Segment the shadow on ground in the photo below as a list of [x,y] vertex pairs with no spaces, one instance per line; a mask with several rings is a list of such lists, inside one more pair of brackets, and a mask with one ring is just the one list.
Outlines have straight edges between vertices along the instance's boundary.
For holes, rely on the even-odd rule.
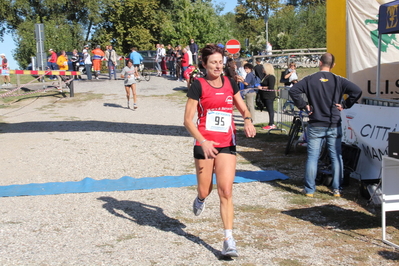
[[183,231],[186,225],[174,218],[169,217],[164,213],[163,209],[156,206],[146,204],[135,201],[125,201],[127,200],[120,201],[111,197],[99,197],[98,200],[104,201],[103,208],[117,217],[129,220],[141,226],[150,226],[166,232],[172,232],[179,236],[181,236],[194,243],[201,245],[207,249],[219,259],[228,260],[231,258],[226,258],[221,255],[219,250],[217,250],[208,244],[199,237]]
[[305,208],[294,209],[287,211],[283,211],[282,213],[302,220],[310,222],[317,226],[326,227],[332,227],[336,229],[347,230],[366,229],[371,228],[375,228],[380,226],[380,220],[374,215],[363,212],[347,209],[337,206],[330,204]]

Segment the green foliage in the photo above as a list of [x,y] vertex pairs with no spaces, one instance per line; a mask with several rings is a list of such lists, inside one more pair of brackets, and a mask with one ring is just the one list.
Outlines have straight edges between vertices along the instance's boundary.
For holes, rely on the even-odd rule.
[[45,50],[52,48],[57,51],[64,50],[70,51],[77,49],[81,50],[84,44],[89,44],[93,47],[98,44],[104,47],[108,44],[112,44],[119,55],[127,55],[133,45],[141,50],[154,49],[156,43],[188,45],[190,39],[194,38],[197,44],[201,47],[208,43],[225,42],[230,39],[238,39],[243,45],[246,38],[250,40],[249,49],[254,52],[264,49],[266,43],[264,14],[268,14],[268,37],[274,49],[283,49],[305,47],[324,47],[326,42],[325,29],[325,0],[303,0],[291,1],[295,6],[280,0],[239,0],[234,13],[221,14],[223,7],[219,5],[214,6],[211,0],[55,0],[14,0],[5,2],[0,7],[0,41],[5,32],[12,31],[17,47],[13,55],[23,69],[30,62],[30,58],[36,55],[36,46],[34,34],[34,23],[43,23],[45,34]]
[[224,42],[233,37],[229,28],[232,28],[227,21],[223,19],[223,16],[218,16],[210,1],[196,1],[193,3],[189,0],[173,0],[173,8],[174,12],[169,12],[166,20],[164,20],[161,30],[160,42],[175,45],[179,44],[184,45],[188,45],[191,38],[195,39],[197,44],[201,47],[208,43]]
[[246,34],[245,38],[250,38],[250,50],[253,52],[263,50],[266,44],[265,31],[265,24],[264,17],[261,17],[262,12],[269,11],[268,28],[268,37],[273,46],[273,49],[315,48],[318,47],[325,47],[326,43],[326,12],[325,1],[320,0],[296,1],[299,6],[277,4],[275,1],[268,0],[246,1],[240,0],[241,5],[236,8],[236,21],[240,31]]
[[156,37],[159,31],[159,27],[163,12],[159,10],[159,1],[155,0],[149,0],[145,1],[137,0],[126,0],[120,1],[116,0],[112,0],[110,4],[103,13],[104,21],[97,26],[97,29],[93,36],[92,41],[93,42],[104,46],[111,43],[119,54],[126,54],[130,52],[130,48],[134,46],[141,50],[154,49],[154,44],[156,41]]

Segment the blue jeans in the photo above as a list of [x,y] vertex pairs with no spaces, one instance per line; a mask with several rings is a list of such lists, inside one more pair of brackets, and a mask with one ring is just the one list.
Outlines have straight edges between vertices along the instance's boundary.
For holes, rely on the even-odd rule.
[[[58,70],[59,69],[57,63],[50,63],[50,69],[53,70]],[[52,75],[51,77],[52,79],[56,79],[58,77],[56,75]]]
[[114,63],[112,61],[108,61],[108,69],[109,75],[109,79],[110,81],[113,74],[114,76],[115,81],[116,79],[116,71]]
[[307,128],[308,129],[307,134],[308,139],[307,142],[307,149],[308,157],[306,165],[305,180],[305,192],[308,194],[312,194],[315,192],[316,188],[315,180],[317,175],[318,159],[320,154],[322,139],[324,138],[326,141],[327,147],[331,160],[331,164],[333,177],[332,188],[333,190],[340,189],[343,177],[343,164],[341,152],[341,148],[342,130],[341,126],[337,127],[320,127],[312,126],[310,123]]
[[87,75],[87,79],[90,80],[92,79],[92,64],[85,64],[86,73]]
[[189,67],[182,67],[181,71],[180,80],[181,81],[183,81],[184,77],[184,73],[187,69]]

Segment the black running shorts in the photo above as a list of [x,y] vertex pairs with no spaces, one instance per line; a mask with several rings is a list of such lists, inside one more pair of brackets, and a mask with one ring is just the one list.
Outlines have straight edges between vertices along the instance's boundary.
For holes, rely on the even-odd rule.
[[[236,146],[231,146],[227,147],[220,147],[222,148],[216,147],[216,150],[218,150],[218,153],[224,153],[236,155]],[[205,159],[205,155],[204,154],[201,146],[194,146],[194,158],[197,159]]]

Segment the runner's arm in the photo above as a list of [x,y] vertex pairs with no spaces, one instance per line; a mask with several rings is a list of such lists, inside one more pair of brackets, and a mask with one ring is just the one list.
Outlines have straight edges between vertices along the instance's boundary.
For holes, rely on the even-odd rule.
[[218,144],[220,143],[216,143],[211,140],[207,140],[205,139],[197,128],[193,121],[196,111],[198,103],[198,101],[191,98],[188,98],[187,100],[184,117],[184,125],[190,134],[200,143],[203,150],[204,151],[205,159],[211,158],[215,158],[218,152],[214,147],[213,144]]

